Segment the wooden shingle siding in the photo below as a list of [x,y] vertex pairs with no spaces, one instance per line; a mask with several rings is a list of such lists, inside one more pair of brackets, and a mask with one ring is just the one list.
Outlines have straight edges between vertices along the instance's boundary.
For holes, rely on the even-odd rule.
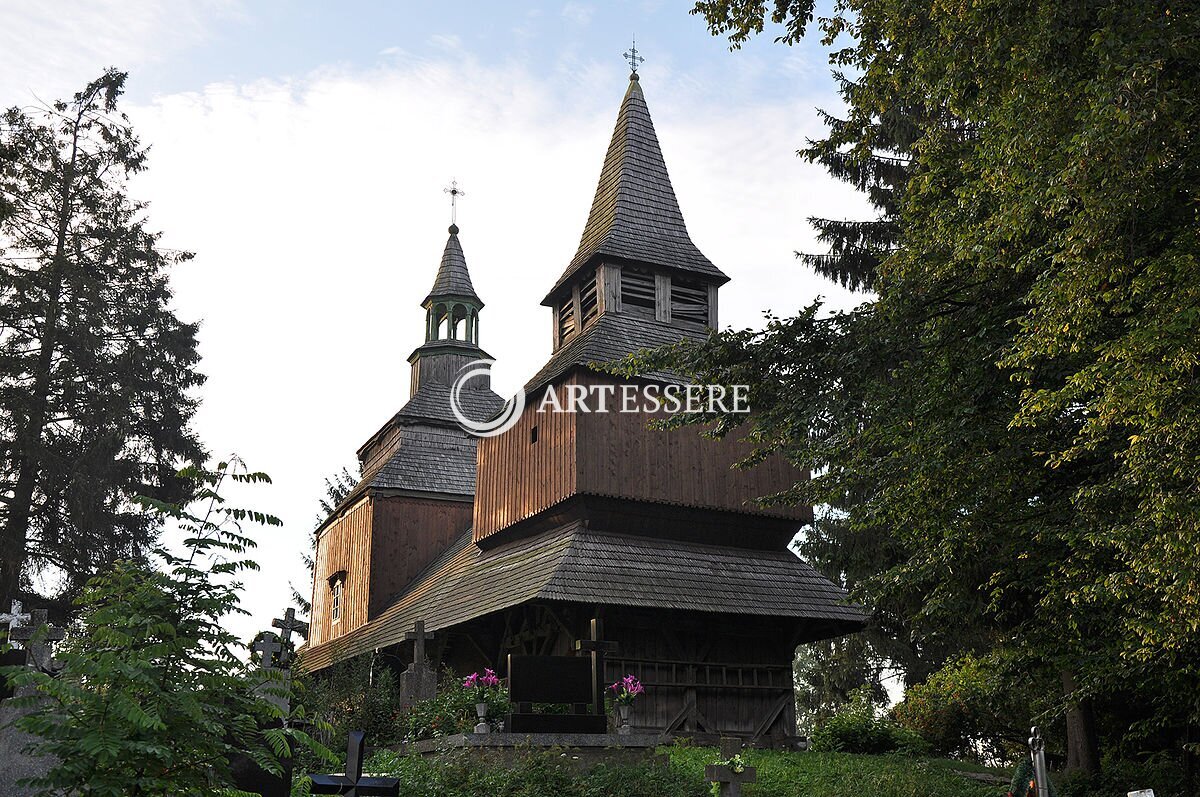
[[[474,540],[478,541],[521,520],[528,518],[560,502],[576,491],[576,448],[574,416],[566,413],[538,412],[537,402],[530,402],[516,425],[503,434],[479,440],[474,515]],[[532,442],[532,430],[537,426],[537,442]],[[570,385],[576,377],[569,377],[565,382]]]
[[[790,488],[798,481],[807,479],[807,474],[791,466],[781,456],[773,456],[750,470],[731,467],[752,452],[752,445],[738,438],[736,432],[719,441],[701,436],[698,426],[668,431],[647,428],[653,416],[642,413],[607,412],[577,415],[578,492],[586,494],[795,519],[803,524],[812,516],[809,507],[765,507],[754,500]],[[577,378],[589,385],[609,383],[605,377],[586,373]]]
[[[798,526],[812,518],[809,507],[764,507],[754,500],[789,488],[808,475],[790,466],[782,457],[774,456],[752,469],[735,469],[731,465],[751,453],[752,446],[733,435],[719,441],[704,438],[695,427],[666,432],[647,427],[652,416],[642,413],[571,413],[537,412],[542,396],[533,394],[518,425],[502,435],[478,442],[478,474],[474,522],[474,541],[480,541],[552,507],[574,495],[591,495],[704,509],[724,510],[753,516],[794,519]],[[566,391],[574,384],[589,386],[614,383],[610,377],[577,370],[554,385],[561,402],[566,402]],[[616,410],[620,402],[619,388],[609,407]],[[538,426],[538,442],[531,442],[532,427]]]
[[[866,618],[861,608],[846,603],[846,594],[786,549],[771,551],[728,548],[586,530],[579,521],[481,552],[466,532],[404,590],[404,594],[343,645],[309,644],[305,666],[317,670],[331,663],[335,656],[345,657],[398,643],[419,619],[432,631],[452,627],[530,600],[728,615],[716,622],[742,627],[748,623],[803,622],[806,635],[778,641],[791,644],[832,635],[830,629],[859,630]],[[760,660],[736,658],[730,660],[753,664]]]
[[373,618],[385,609],[393,598],[470,527],[472,519],[472,503],[468,501],[439,500],[406,496],[380,496],[373,499],[374,513],[374,530],[371,561],[369,616]]
[[[371,530],[372,507],[370,498],[363,498],[322,531],[317,544],[309,644],[313,645],[328,641],[358,628],[367,622],[370,586]],[[345,573],[340,620],[334,624],[330,615],[330,592],[327,579],[340,572]]]

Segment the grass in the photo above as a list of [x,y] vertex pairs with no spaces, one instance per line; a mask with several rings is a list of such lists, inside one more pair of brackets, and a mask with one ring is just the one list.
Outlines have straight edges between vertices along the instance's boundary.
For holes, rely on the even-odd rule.
[[[392,774],[401,780],[400,794],[419,794],[431,797],[543,797],[709,797],[709,784],[703,780],[704,766],[720,758],[715,748],[675,746],[661,749],[669,758],[669,767],[647,763],[602,764],[583,774],[574,771],[556,751],[530,752],[515,766],[488,765],[469,755],[425,759],[382,751],[367,764],[367,771]],[[998,797],[1006,792],[1004,787],[979,784],[956,774],[957,762],[896,756],[870,756],[834,753],[803,753],[751,750],[743,754],[748,764],[757,768],[757,783],[744,787],[745,797]]]

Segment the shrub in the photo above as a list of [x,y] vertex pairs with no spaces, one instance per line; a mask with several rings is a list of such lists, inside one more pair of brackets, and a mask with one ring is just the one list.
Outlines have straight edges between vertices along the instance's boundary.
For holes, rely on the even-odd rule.
[[[250,484],[269,481],[263,473],[248,473],[237,463],[220,463],[213,472],[190,466],[178,474],[194,486],[195,502],[187,508],[142,497],[139,502],[177,525],[185,537],[180,554],[159,546],[153,564],[123,561],[90,580],[76,603],[80,610],[79,626],[56,654],[62,666],[57,678],[23,666],[6,670],[13,683],[36,688],[36,695],[12,699],[31,710],[16,721],[17,726],[39,739],[36,747],[54,763],[29,783],[38,794],[106,795],[165,794],[195,797],[220,793],[233,785],[231,762],[242,754],[273,775],[282,772],[279,760],[295,747],[328,754],[298,728],[305,716],[300,708],[288,718],[256,689],[263,676],[250,670],[237,653],[246,647],[227,630],[227,616],[241,612],[238,575],[258,568],[247,556],[256,543],[240,530],[245,523],[280,525],[278,519],[256,511],[228,506],[219,492],[227,480]],[[277,694],[287,694],[287,685],[277,680],[266,688]]]
[[1013,753],[1024,750],[1023,739],[1030,724],[1031,702],[1012,686],[1014,679],[1002,677],[1004,664],[967,656],[948,664],[923,683],[907,687],[903,701],[892,708],[891,716],[898,725],[921,736],[935,754],[983,759],[1011,760]]
[[920,755],[927,751],[928,745],[918,734],[897,724],[877,711],[869,687],[861,687],[852,692],[850,701],[828,718],[819,722],[812,736],[812,750],[824,752],[842,752],[864,754],[879,754],[896,752],[909,755]]
[[408,742],[462,733],[471,733],[478,722],[476,707],[477,702],[484,702],[488,704],[487,717],[493,729],[498,728],[500,721],[509,713],[511,706],[506,689],[499,685],[486,687],[464,684],[463,680],[447,669],[443,673],[436,698],[415,703],[401,719],[400,729],[403,740]]
[[342,661],[316,675],[303,675],[297,679],[303,686],[302,700],[309,715],[327,723],[331,730],[325,740],[332,749],[341,749],[349,730],[363,730],[372,744],[391,744],[399,742],[403,736],[403,721],[400,714],[398,690],[394,673],[367,654]]

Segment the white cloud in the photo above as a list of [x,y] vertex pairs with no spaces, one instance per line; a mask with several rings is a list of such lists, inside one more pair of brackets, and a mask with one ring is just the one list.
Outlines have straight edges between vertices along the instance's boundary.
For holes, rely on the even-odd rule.
[[[355,449],[407,399],[408,353],[421,342],[423,315],[418,305],[431,283],[446,235],[448,208],[442,189],[453,175],[467,191],[459,213],[463,244],[477,289],[487,304],[482,316],[482,346],[498,359],[497,388],[512,391],[549,356],[549,315],[537,303],[575,252],[625,84],[618,71],[584,64],[550,77],[515,67],[486,68],[462,56],[451,61],[406,61],[367,72],[327,70],[300,81],[208,86],[201,92],[169,96],[130,112],[143,138],[154,144],[152,162],[134,190],[152,201],[152,223],[166,232],[166,244],[199,253],[174,279],[182,316],[204,318],[201,341],[206,384],[198,429],[217,455],[235,451],[276,480],[264,507],[284,517],[286,530],[261,546],[263,568],[249,602],[259,625],[286,600],[288,579],[305,581],[298,553],[306,543],[324,476],[353,461]],[[758,325],[764,309],[790,313],[820,293],[846,304],[847,296],[795,264],[793,250],[816,248],[804,219],[809,215],[858,216],[864,211],[860,197],[793,155],[803,138],[820,132],[808,105],[716,105],[682,76],[653,73],[642,80],[676,188],[695,242],[734,279],[722,291],[722,323],[735,326]]]
[[590,23],[595,12],[595,7],[586,3],[572,1],[565,4],[562,9],[561,15],[574,25],[582,27],[586,26]]
[[[258,553],[263,566],[246,598],[255,618],[237,623],[244,635],[264,627],[288,600],[287,581],[305,582],[299,552],[306,546],[325,476],[354,461],[354,452],[407,398],[409,352],[420,343],[424,317],[418,305],[430,286],[445,240],[449,209],[442,188],[455,176],[468,193],[459,211],[462,240],[478,293],[487,303],[481,318],[482,346],[498,359],[497,388],[514,391],[550,354],[550,312],[537,304],[575,252],[625,85],[623,69],[565,52],[549,70],[512,64],[482,66],[453,34],[430,38],[443,57],[425,61],[398,47],[385,48],[373,69],[324,68],[301,79],[213,85],[127,108],[142,139],[153,147],[148,171],[134,182],[134,195],[151,201],[151,225],[164,231],[164,244],[198,253],[173,278],[180,315],[204,320],[200,336],[206,384],[197,429],[217,457],[235,452],[276,481],[256,499],[286,521],[284,532],[269,532]],[[796,266],[792,251],[816,248],[806,216],[862,216],[862,198],[793,155],[806,138],[820,133],[808,96],[774,104],[757,102],[737,89],[766,68],[756,60],[735,61],[728,85],[706,85],[672,66],[667,51],[643,72],[644,87],[689,229],[700,248],[733,279],[720,293],[725,325],[758,325],[764,308],[788,314],[822,292],[848,304],[847,295]],[[45,3],[0,0],[0,98],[64,97],[112,63],[136,71],[205,39],[218,19],[241,13],[234,0],[79,0]],[[560,12],[571,24],[588,25],[594,7],[569,1]]]
[[204,39],[217,22],[241,14],[238,0],[57,0],[53,2],[30,2],[26,0],[1,0],[0,11],[0,95],[7,104],[32,104],[38,98],[45,102],[68,97],[110,65],[129,70],[150,65]]

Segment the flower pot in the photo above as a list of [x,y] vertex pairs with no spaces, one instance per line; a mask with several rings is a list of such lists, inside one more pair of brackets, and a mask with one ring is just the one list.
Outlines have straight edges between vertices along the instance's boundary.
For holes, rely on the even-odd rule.
[[488,704],[484,702],[480,702],[476,704],[476,711],[479,722],[474,729],[475,734],[486,734],[490,732],[490,726],[487,721]]
[[618,734],[627,735],[631,733],[630,718],[631,706],[627,704],[617,704],[617,711],[619,720],[618,729]]

